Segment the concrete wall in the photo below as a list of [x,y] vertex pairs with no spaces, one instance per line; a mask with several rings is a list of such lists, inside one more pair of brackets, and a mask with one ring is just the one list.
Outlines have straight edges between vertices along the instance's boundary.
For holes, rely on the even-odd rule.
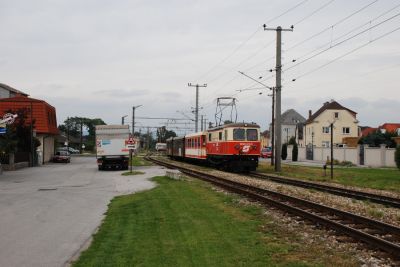
[[[372,167],[396,167],[394,155],[395,155],[395,148],[386,148],[383,146],[381,147],[364,147],[364,165]],[[333,150],[334,159],[341,161],[349,161],[356,165],[360,165],[359,147],[355,148],[345,148],[335,147]],[[325,162],[330,155],[330,148],[314,147],[314,161],[319,162]],[[299,147],[298,161],[302,161],[306,160],[306,147]],[[288,147],[288,159],[291,158],[291,151]]]
[[[40,140],[41,144],[38,148],[42,153],[44,162],[49,162],[54,154],[54,147],[55,137],[53,136],[42,135],[38,135],[37,138]],[[44,149],[43,151],[43,147],[44,145]]]

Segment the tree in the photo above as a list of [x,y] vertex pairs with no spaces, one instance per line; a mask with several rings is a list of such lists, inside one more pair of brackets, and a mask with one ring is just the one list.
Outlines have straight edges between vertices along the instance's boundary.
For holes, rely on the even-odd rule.
[[400,169],[400,145],[397,145],[395,153],[395,159],[397,167]]
[[359,140],[359,144],[370,145],[368,146],[374,147],[378,147],[382,144],[384,144],[389,147],[391,148],[395,148],[396,144],[392,137],[396,137],[399,136],[396,132],[391,132],[385,131],[387,132],[383,133],[379,130],[374,132],[367,135],[368,136],[363,137]]
[[287,156],[287,145],[285,142],[282,146],[282,150],[281,155],[282,160],[286,160]]
[[292,161],[297,161],[298,159],[298,146],[296,142],[293,146],[292,153]]
[[165,143],[167,139],[171,137],[175,137],[177,136],[175,132],[171,130],[167,130],[165,126],[158,128],[156,133],[158,142]]
[[81,128],[83,128],[87,129],[88,133],[88,134],[85,139],[85,149],[88,150],[93,150],[95,145],[95,126],[98,125],[103,125],[107,124],[101,119],[99,118],[89,119],[91,118],[81,117],[70,117],[64,121],[64,124],[58,126],[59,130],[65,133],[68,133],[68,135],[74,137],[79,138],[81,135]]
[[31,123],[33,128],[35,124],[35,120],[27,122],[28,113],[28,109],[24,108],[14,110],[9,110],[5,113],[13,113],[18,115],[13,124],[7,126],[6,130],[6,134],[0,136],[0,150],[5,153],[22,152],[30,152],[32,148],[31,144],[31,140],[33,140],[33,145],[34,151],[41,144],[39,140],[35,137],[31,138]]
[[294,136],[292,136],[289,140],[288,144],[291,145],[295,145],[296,144],[296,140]]

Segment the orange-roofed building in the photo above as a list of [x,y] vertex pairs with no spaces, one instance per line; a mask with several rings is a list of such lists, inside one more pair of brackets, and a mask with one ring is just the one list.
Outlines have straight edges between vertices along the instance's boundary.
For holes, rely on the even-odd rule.
[[364,137],[368,135],[377,131],[378,129],[379,128],[367,127],[361,130],[361,136]]
[[[43,157],[42,162],[46,162],[50,161],[52,156],[54,153],[54,142],[55,138],[58,133],[56,114],[56,109],[45,101],[28,97],[28,95],[20,91],[0,83],[0,90],[2,93],[0,97],[0,117],[3,117],[5,113],[9,112],[10,110],[15,112],[20,109],[25,109],[29,110],[27,114],[26,122],[29,126],[31,121],[31,115],[34,121],[34,131],[41,144],[38,148],[42,153]],[[9,91],[8,98],[6,93],[4,92],[8,90]],[[32,107],[32,113],[29,111]]]
[[383,125],[379,126],[379,128],[383,133],[388,132],[396,133],[400,135],[400,123],[384,123]]

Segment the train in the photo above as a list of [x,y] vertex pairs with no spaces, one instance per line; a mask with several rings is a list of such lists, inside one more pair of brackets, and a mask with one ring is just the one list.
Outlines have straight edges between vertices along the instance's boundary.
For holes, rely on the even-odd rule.
[[232,123],[210,128],[205,131],[189,134],[179,137],[172,137],[166,140],[167,146],[167,156],[172,159],[201,163],[213,166],[218,169],[236,172],[242,172],[255,171],[258,166],[258,161],[260,154],[261,145],[260,138],[260,126],[254,123]]

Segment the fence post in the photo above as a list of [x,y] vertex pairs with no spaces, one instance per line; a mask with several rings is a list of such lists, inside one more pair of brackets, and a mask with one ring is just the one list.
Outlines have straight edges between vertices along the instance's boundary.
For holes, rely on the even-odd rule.
[[386,151],[386,146],[385,144],[381,144],[380,147],[380,153],[381,163],[381,167],[387,166],[386,165],[386,154],[385,149]]

